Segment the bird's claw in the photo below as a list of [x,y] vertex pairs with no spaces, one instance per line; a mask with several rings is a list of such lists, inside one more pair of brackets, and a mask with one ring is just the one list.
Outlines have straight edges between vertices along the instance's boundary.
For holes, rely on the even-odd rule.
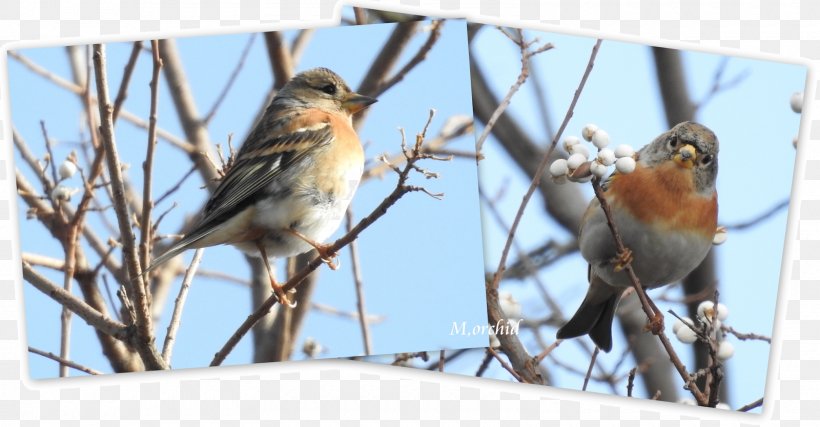
[[298,303],[295,301],[291,302],[283,288],[274,282],[272,280],[271,287],[274,294],[275,294],[278,301],[281,305],[286,306],[292,308],[296,307]]
[[619,272],[625,269],[629,265],[630,265],[633,260],[633,255],[631,250],[627,248],[624,248],[624,251],[620,252],[613,260],[614,266],[614,271]]

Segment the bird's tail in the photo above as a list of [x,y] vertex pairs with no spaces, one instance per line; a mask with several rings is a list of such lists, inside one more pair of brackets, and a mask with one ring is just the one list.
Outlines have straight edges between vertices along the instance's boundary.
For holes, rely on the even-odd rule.
[[610,351],[612,347],[612,325],[616,309],[622,293],[620,289],[613,288],[602,282],[596,283],[597,277],[593,277],[590,287],[583,302],[571,319],[557,331],[557,338],[562,339],[577,337],[588,334],[597,347],[606,352]]

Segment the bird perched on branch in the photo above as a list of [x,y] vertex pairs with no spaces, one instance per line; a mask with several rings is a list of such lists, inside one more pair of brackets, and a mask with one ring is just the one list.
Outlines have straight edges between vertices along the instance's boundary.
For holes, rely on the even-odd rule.
[[699,265],[710,250],[717,226],[718,203],[715,185],[718,169],[718,139],[710,129],[697,123],[683,121],[638,151],[636,169],[630,174],[615,173],[603,184],[604,197],[611,210],[614,224],[630,254],[618,254],[614,238],[599,200],[594,198],[585,212],[580,229],[579,242],[581,253],[588,262],[589,289],[579,309],[557,333],[559,339],[588,335],[601,350],[608,351],[612,348],[611,326],[621,295],[632,283],[624,269],[629,261],[644,290],[678,282]]
[[271,279],[271,285],[280,302],[289,304],[285,294],[275,280],[269,266],[269,257],[289,257],[315,248],[331,268],[335,267],[323,241],[330,237],[339,225],[360,181],[364,165],[363,149],[352,124],[352,116],[372,104],[377,99],[355,93],[337,74],[326,68],[315,68],[296,75],[279,91],[241,147],[232,164],[210,197],[198,221],[185,236],[152,262],[147,272],[189,248],[199,248],[230,243],[249,255],[261,256]]

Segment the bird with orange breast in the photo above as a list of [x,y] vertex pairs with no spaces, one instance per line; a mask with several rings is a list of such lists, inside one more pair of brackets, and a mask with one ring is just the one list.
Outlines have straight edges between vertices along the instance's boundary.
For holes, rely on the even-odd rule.
[[717,226],[718,201],[715,185],[718,169],[718,139],[709,128],[693,122],[683,122],[660,135],[637,152],[636,167],[630,174],[613,173],[603,186],[603,195],[612,212],[612,218],[626,248],[631,251],[631,259],[625,260],[617,252],[615,242],[599,200],[594,198],[583,216],[579,237],[581,254],[589,264],[588,274],[589,288],[581,305],[573,316],[556,334],[559,339],[572,338],[587,334],[600,349],[609,352],[612,347],[612,322],[622,293],[633,285],[624,269],[625,261],[629,261],[643,288],[651,289],[679,281],[699,265],[710,250]]
[[234,162],[208,200],[199,219],[186,235],[153,261],[146,271],[151,270],[189,248],[200,248],[229,243],[250,255],[263,257],[275,293],[281,303],[290,304],[284,292],[274,278],[268,261],[270,257],[289,257],[315,248],[330,266],[334,267],[324,243],[338,228],[362,176],[364,164],[363,148],[352,125],[352,116],[372,104],[377,99],[355,93],[337,74],[326,68],[315,68],[296,75],[278,92],[239,150]]

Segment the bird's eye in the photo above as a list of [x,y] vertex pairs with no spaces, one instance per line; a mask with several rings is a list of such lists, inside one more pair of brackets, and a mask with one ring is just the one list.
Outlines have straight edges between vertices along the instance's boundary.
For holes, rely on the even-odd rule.
[[713,159],[713,155],[709,154],[708,154],[704,156],[703,155],[701,162],[704,165],[706,165],[710,163]]
[[673,148],[677,146],[678,140],[678,138],[676,137],[672,137],[669,142],[670,146],[671,147]]
[[330,95],[334,95],[337,91],[337,87],[333,84],[328,84],[319,89],[323,92]]

